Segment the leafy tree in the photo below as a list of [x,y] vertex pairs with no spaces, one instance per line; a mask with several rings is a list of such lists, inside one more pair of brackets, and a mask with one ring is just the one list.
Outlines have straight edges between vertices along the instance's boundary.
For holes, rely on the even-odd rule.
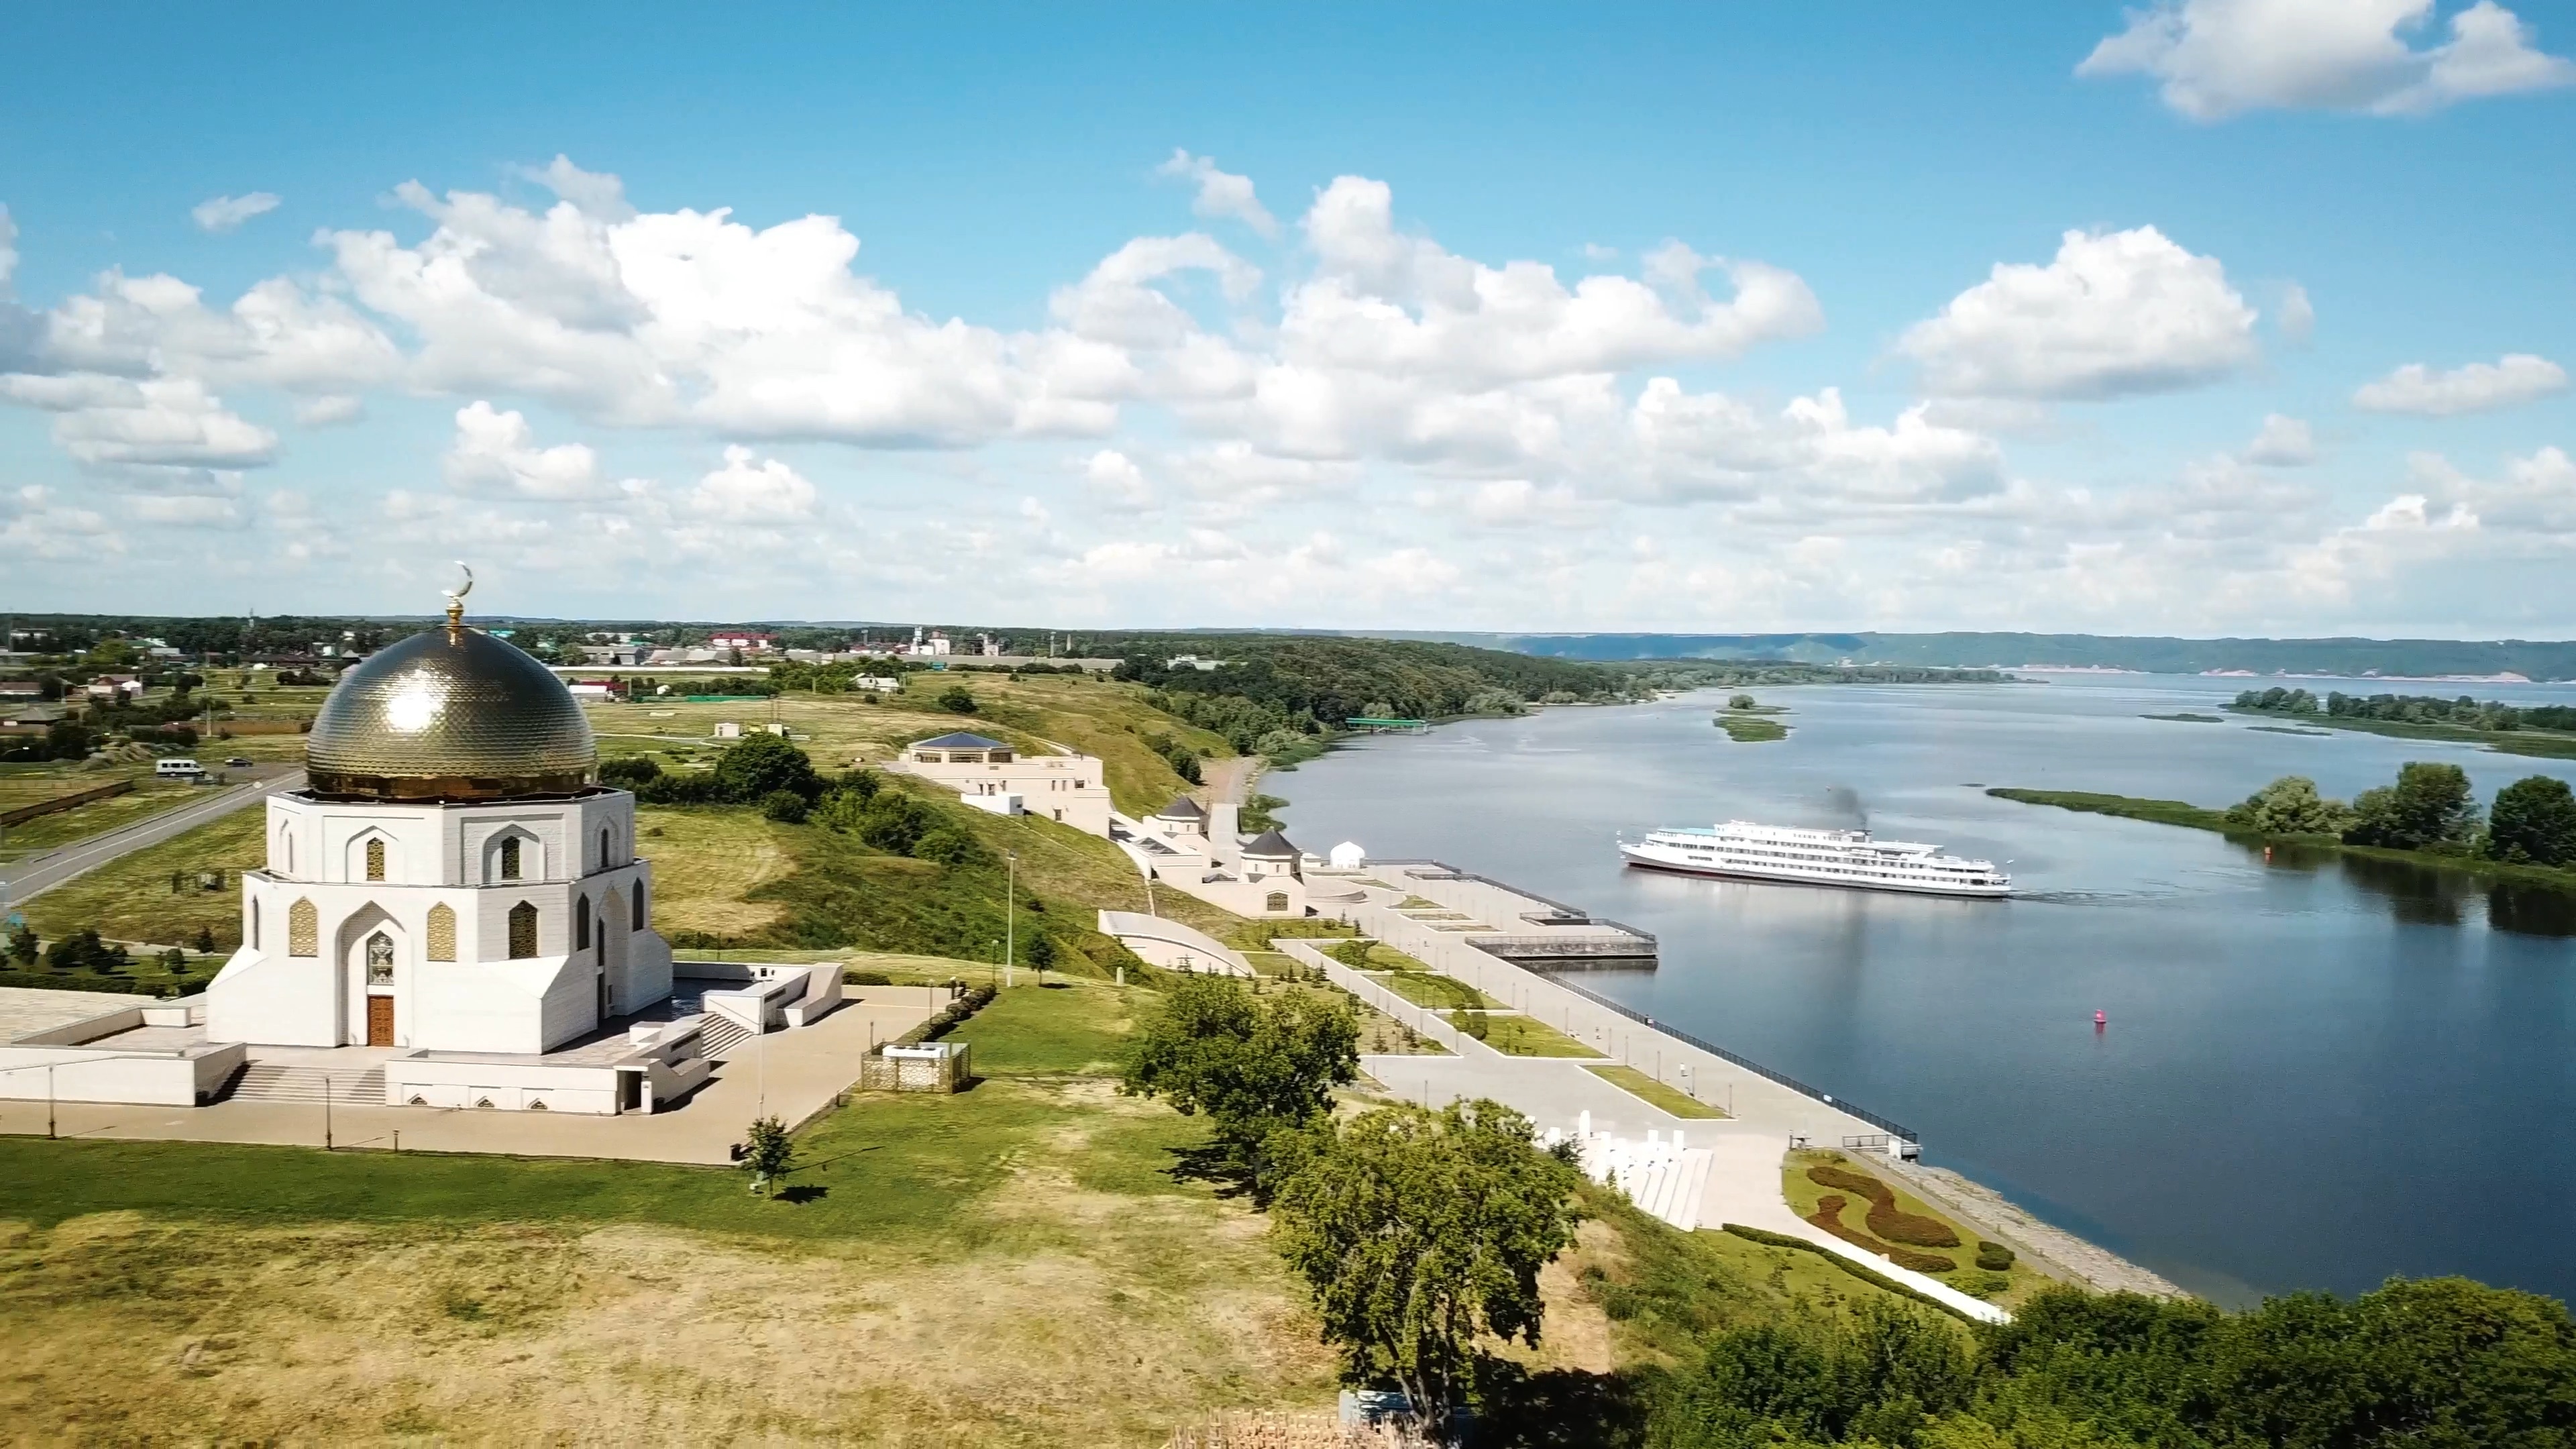
[[89,928],[58,939],[44,953],[48,968],[57,971],[88,971],[111,974],[124,968],[131,959],[123,946],[105,944],[96,928]]
[[1206,1114],[1236,1161],[1259,1172],[1258,1150],[1271,1133],[1312,1123],[1331,1111],[1331,1089],[1356,1079],[1358,1024],[1347,1002],[1299,991],[1256,998],[1233,976],[1193,974],[1179,981],[1158,1013],[1142,1024],[1130,1049],[1119,1087],[1124,1094],[1166,1098],[1184,1115]]
[[2227,812],[2227,823],[2233,827],[2263,834],[2340,834],[2356,822],[2352,809],[2342,802],[2320,796],[2313,780],[2299,776],[2284,776],[2272,782]]
[[1757,708],[1756,698],[1750,694],[1738,693],[1730,696],[1726,707],[1732,710],[1751,710]]
[[963,684],[952,684],[936,696],[934,702],[940,709],[963,715],[975,714],[979,705],[971,692]]
[[185,951],[177,946],[166,949],[158,955],[158,963],[166,973],[175,976],[182,976],[186,974],[188,965]]
[[774,792],[787,791],[809,800],[821,795],[824,785],[805,752],[782,736],[763,733],[746,738],[718,754],[712,770],[713,783],[722,800],[733,803],[757,802]]
[[828,828],[856,836],[864,845],[898,854],[911,854],[938,823],[935,813],[921,801],[901,791],[881,790],[870,793],[844,788],[826,795],[811,818]]
[[806,797],[788,789],[771,790],[759,802],[764,818],[784,823],[801,824],[807,819],[810,807]]
[[192,943],[195,950],[201,955],[213,953],[217,947],[210,927],[201,924]]
[[2458,765],[2409,761],[2401,766],[2396,785],[2365,790],[2353,803],[2355,819],[2342,838],[2349,843],[2407,850],[2458,848],[2471,840],[2481,815],[2465,773]]
[[990,859],[989,854],[970,833],[953,825],[941,824],[921,834],[908,852],[917,858],[952,867],[980,863]]
[[773,1115],[758,1119],[749,1127],[742,1161],[744,1168],[753,1174],[752,1188],[766,1196],[775,1196],[775,1180],[789,1169],[794,1158],[795,1145],[780,1119]]
[[1039,932],[1030,939],[1025,951],[1025,959],[1037,973],[1042,984],[1047,970],[1054,966],[1059,958],[1059,949],[1053,937],[1045,932]]
[[1274,1240],[1315,1295],[1325,1338],[1339,1349],[1347,1381],[1395,1381],[1405,1389],[1418,1416],[1443,1432],[1475,1368],[1477,1340],[1486,1335],[1538,1343],[1545,1311],[1537,1281],[1541,1268],[1572,1242],[1578,1216],[1571,1201],[1582,1180],[1580,1170],[1534,1146],[1529,1120],[1499,1103],[1481,1100],[1433,1112],[1411,1104],[1378,1108],[1336,1128],[1319,1128],[1280,1184],[1271,1208]]
[[657,761],[646,754],[613,758],[602,761],[599,767],[599,778],[603,784],[622,787],[632,790],[662,775],[663,771]]
[[2556,866],[2576,861],[2576,796],[2566,782],[2553,777],[2534,775],[2501,788],[2494,799],[2484,845],[2486,854],[2498,860]]
[[31,929],[22,924],[12,929],[6,942],[5,953],[8,959],[22,969],[33,965],[39,957],[39,946],[38,939]]

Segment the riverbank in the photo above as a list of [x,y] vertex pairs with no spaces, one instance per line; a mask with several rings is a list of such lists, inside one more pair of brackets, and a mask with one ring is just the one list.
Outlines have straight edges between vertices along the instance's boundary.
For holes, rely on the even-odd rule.
[[2576,894],[2576,870],[2502,862],[2471,855],[2432,851],[2391,849],[2347,843],[2332,835],[2273,834],[2244,830],[2229,823],[2225,810],[2194,806],[2187,802],[2093,793],[1998,787],[1985,790],[1988,796],[2024,803],[2209,831],[2266,845],[2283,845],[2362,858],[2458,871],[2490,879]]
[[2253,709],[2228,705],[2229,714],[2284,722],[2318,731],[2332,729],[2397,738],[2483,745],[2489,751],[2537,758],[2576,759],[2576,736],[2525,730],[2486,730],[2444,723],[2386,720],[2283,710]]

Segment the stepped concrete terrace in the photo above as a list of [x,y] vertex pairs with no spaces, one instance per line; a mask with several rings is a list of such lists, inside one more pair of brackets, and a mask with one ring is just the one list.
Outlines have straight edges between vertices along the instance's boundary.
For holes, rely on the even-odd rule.
[[[208,1105],[188,1107],[61,1101],[53,1106],[61,1137],[322,1146],[327,1132],[340,1149],[469,1152],[726,1164],[755,1116],[775,1114],[793,1126],[823,1111],[854,1084],[868,1048],[911,1029],[946,1005],[946,992],[933,986],[845,987],[842,1007],[809,1026],[753,1036],[746,1030],[722,1057],[712,1080],[670,1111],[599,1116],[384,1105],[383,1065],[403,1052],[389,1047],[292,1048],[254,1047],[230,1094]],[[40,1098],[0,1101],[0,1133],[44,1134],[48,1105]],[[62,1013],[67,1007],[30,1000],[13,1008],[29,1018]],[[329,1105],[310,1087],[326,1074],[331,1080]],[[576,1053],[607,1037],[601,1034],[567,1048]],[[172,1029],[202,1033],[202,1024]],[[371,1100],[360,1089],[372,1080]]]

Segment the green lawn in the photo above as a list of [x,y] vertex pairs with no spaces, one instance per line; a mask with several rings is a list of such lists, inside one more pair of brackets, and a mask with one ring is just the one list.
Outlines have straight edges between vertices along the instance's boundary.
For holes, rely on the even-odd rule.
[[971,1043],[973,1069],[987,1078],[1058,1074],[1108,1075],[1116,1072],[1123,1043],[1133,1028],[1136,1009],[1157,997],[1140,986],[1119,987],[1101,983],[1053,978],[1041,988],[1026,970],[1019,973],[1019,982],[950,1034],[952,1039]]
[[1602,1053],[1533,1018],[1523,1015],[1499,1015],[1486,1017],[1487,1029],[1483,1041],[1485,1045],[1507,1055],[1558,1058],[1598,1058]]
[[1677,1088],[1661,1082],[1639,1069],[1626,1065],[1588,1066],[1586,1070],[1619,1087],[1649,1104],[1674,1116],[1689,1119],[1724,1119],[1727,1115],[1723,1110],[1694,1098]]
[[1462,1008],[1503,1009],[1503,1004],[1485,995],[1463,981],[1423,969],[1399,969],[1369,973],[1371,977],[1408,1002],[1436,1010],[1448,1010]]

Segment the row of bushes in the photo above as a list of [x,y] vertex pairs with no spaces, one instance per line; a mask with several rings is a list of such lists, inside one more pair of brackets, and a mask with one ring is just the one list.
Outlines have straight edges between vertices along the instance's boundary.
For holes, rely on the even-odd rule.
[[896,1044],[913,1045],[939,1040],[994,1000],[997,994],[996,989],[988,984],[969,989],[932,1017],[899,1038]]

